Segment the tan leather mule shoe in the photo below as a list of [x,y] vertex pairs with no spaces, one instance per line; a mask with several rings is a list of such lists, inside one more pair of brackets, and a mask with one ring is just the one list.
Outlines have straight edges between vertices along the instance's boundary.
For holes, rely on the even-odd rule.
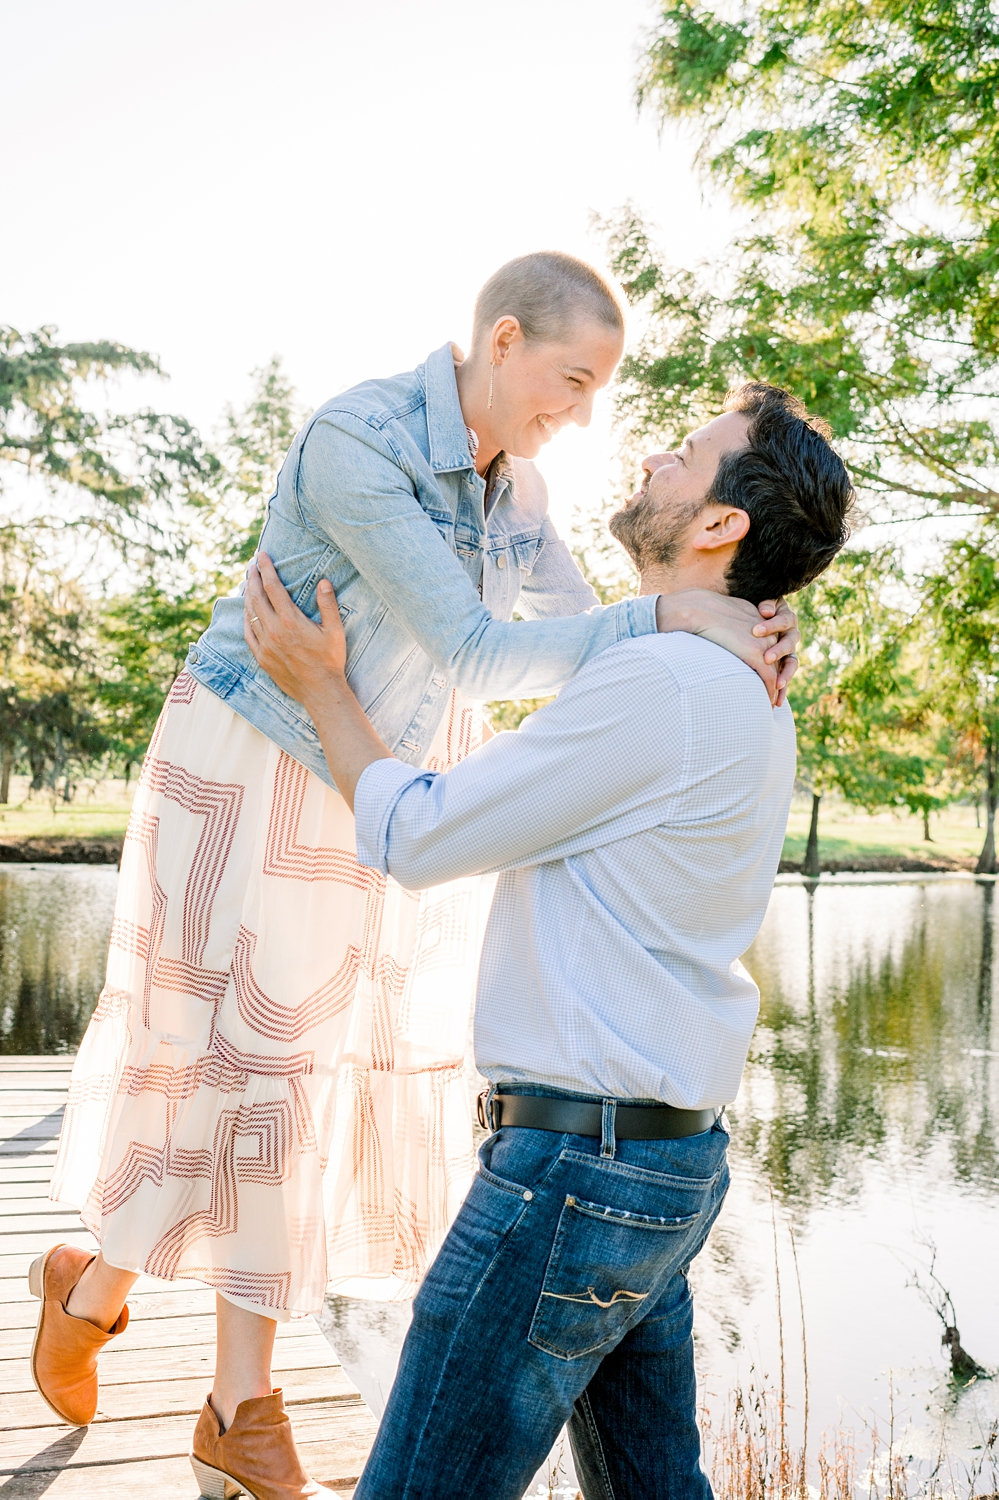
[[335,1492],[314,1483],[306,1475],[299,1458],[280,1389],[276,1389],[268,1396],[245,1400],[238,1405],[232,1424],[223,1432],[211,1403],[207,1399],[195,1430],[190,1460],[204,1500],[229,1500],[244,1492],[253,1500],[336,1500]]
[[126,1305],[109,1332],[67,1312],[65,1304],[87,1266],[95,1257],[91,1252],[59,1243],[33,1262],[29,1270],[29,1289],[41,1302],[31,1358],[31,1373],[35,1385],[48,1406],[62,1421],[80,1427],[92,1422],[98,1403],[97,1357],[105,1345],[128,1325],[128,1310]]

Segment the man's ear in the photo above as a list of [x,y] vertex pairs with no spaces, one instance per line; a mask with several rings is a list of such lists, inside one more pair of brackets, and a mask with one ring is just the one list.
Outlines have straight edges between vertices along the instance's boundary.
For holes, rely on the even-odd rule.
[[699,527],[688,544],[695,550],[711,551],[734,545],[743,539],[749,530],[750,520],[747,512],[738,508],[709,504],[701,514]]

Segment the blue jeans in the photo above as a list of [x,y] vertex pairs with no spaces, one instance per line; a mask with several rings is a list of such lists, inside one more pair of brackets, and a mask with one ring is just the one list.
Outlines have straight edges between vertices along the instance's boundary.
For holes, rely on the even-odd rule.
[[[488,1500],[518,1500],[566,1421],[585,1500],[710,1500],[712,1491],[700,1463],[692,1340],[692,1299],[685,1275],[719,1211],[728,1185],[727,1134],[720,1122],[703,1134],[678,1140],[615,1141],[606,1107],[603,1139],[514,1127],[503,1128],[484,1141],[473,1185],[415,1300],[414,1315],[387,1408],[354,1500],[436,1500],[443,1494],[488,1496]],[[507,1084],[502,1091],[560,1096],[566,1091]]]

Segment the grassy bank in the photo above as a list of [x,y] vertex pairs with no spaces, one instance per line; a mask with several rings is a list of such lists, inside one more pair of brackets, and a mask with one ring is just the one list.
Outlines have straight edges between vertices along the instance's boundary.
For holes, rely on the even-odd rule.
[[30,796],[26,778],[14,778],[8,804],[0,806],[0,862],[26,858],[32,860],[115,860],[127,823],[134,787],[119,781],[92,783],[82,787],[71,804],[49,797]]
[[[820,856],[823,861],[861,861],[866,858],[883,859],[893,856],[903,860],[923,860],[961,865],[977,859],[984,839],[984,830],[976,826],[975,810],[970,807],[952,807],[930,818],[931,842],[924,841],[921,817],[884,812],[871,815],[842,803],[821,808],[819,827]],[[804,858],[810,815],[810,801],[796,798],[792,808],[783,853],[784,860],[799,862]]]
[[128,816],[128,809],[105,802],[81,807],[70,805],[53,812],[49,807],[0,808],[0,843],[42,839],[119,839],[123,836]]
[[[924,861],[965,868],[977,858],[984,836],[971,807],[954,807],[930,818],[931,842],[922,840],[922,818],[886,812],[870,815],[839,802],[823,807],[820,819],[820,855],[823,862],[847,863],[896,858],[905,861]],[[10,805],[0,807],[0,858],[3,847],[39,842],[52,845],[64,840],[73,844],[89,841],[120,841],[123,836],[134,789],[119,782],[106,782],[87,787],[71,804],[28,796],[26,782],[13,784]],[[804,856],[810,813],[809,800],[795,798],[782,857],[787,861],[800,862]]]

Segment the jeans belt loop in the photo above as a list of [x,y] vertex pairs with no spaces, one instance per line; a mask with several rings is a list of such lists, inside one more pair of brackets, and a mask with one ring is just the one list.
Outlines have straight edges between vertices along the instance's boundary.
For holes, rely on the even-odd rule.
[[600,1157],[614,1159],[616,1146],[615,1129],[615,1120],[617,1105],[617,1100],[605,1098],[602,1103],[601,1126],[601,1146]]
[[480,1092],[477,1097],[477,1115],[480,1126],[493,1133],[498,1128],[493,1117],[492,1108],[493,1098],[497,1090],[496,1083],[490,1083],[487,1089]]

